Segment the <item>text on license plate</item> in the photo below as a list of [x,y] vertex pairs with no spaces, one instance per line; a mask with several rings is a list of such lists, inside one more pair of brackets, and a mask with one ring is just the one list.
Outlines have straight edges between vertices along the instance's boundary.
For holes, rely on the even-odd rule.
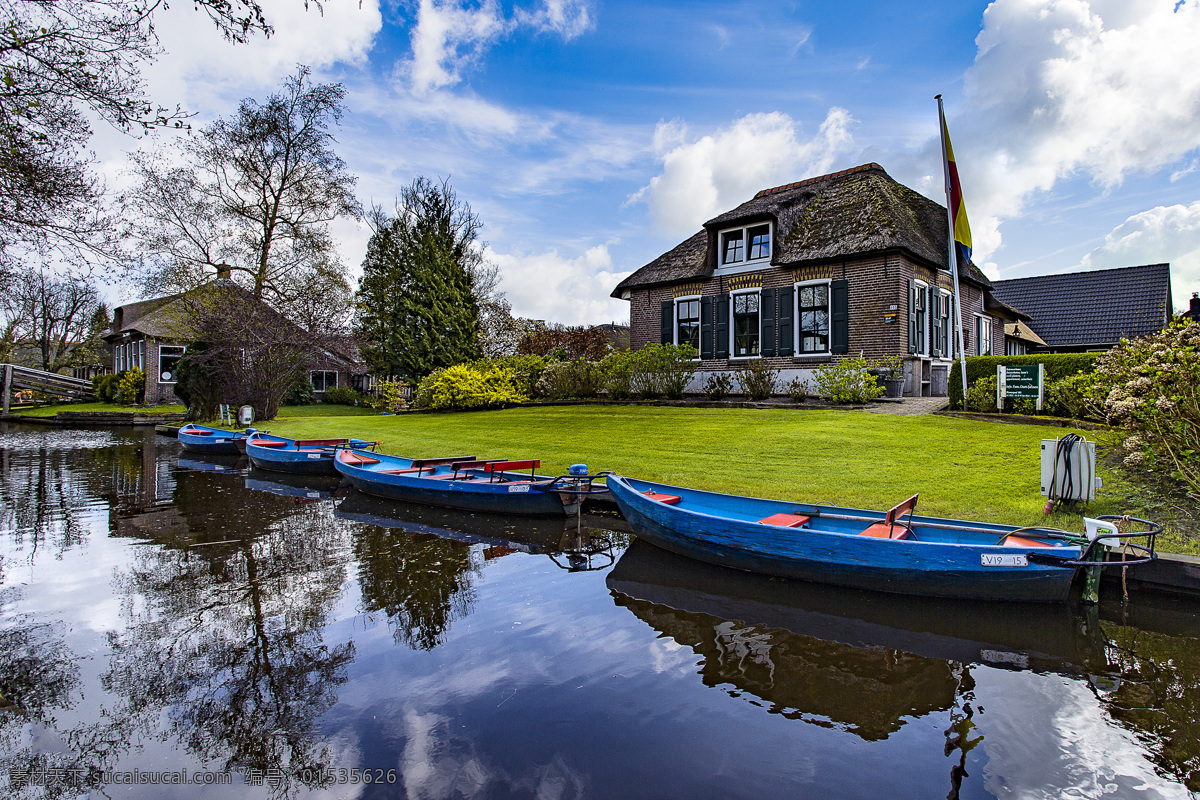
[[518,484],[516,485],[509,485],[506,490],[510,493],[527,493],[531,490],[528,484]]
[[1023,567],[1028,566],[1028,560],[1027,555],[1023,554],[985,553],[981,555],[981,565],[984,567]]
[[308,459],[320,459],[323,455],[320,453],[310,453],[306,455]]

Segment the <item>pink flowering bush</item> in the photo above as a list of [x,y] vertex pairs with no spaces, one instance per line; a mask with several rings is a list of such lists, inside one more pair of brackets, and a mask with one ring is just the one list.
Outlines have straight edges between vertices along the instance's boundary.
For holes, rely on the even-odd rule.
[[1126,429],[1129,434],[1124,440],[1126,466],[1167,475],[1184,483],[1192,495],[1200,495],[1200,322],[1176,323],[1157,334],[1134,340],[1124,340],[1097,360],[1095,371],[1096,384],[1091,396],[1092,412],[1112,425]]

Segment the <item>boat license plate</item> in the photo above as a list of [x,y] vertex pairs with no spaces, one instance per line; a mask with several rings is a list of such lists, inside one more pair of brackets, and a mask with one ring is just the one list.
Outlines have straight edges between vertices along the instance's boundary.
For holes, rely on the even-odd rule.
[[509,485],[506,490],[510,493],[527,493],[531,490],[528,484],[521,484],[519,485]]
[[310,453],[306,455],[308,459],[320,459],[323,455],[319,453]]
[[1027,555],[1023,554],[985,553],[981,555],[981,565],[984,567],[1023,567],[1028,566],[1028,560]]

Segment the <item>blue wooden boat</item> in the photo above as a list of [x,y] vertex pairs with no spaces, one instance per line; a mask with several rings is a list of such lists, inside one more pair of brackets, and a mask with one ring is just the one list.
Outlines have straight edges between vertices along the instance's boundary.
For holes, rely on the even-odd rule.
[[[658,547],[708,563],[780,577],[886,592],[938,597],[1039,602],[1066,602],[1077,573],[1086,566],[1095,577],[1107,554],[1106,544],[1120,544],[1135,557],[1123,562],[1126,566],[1152,559],[1157,526],[1138,534],[1119,534],[1111,516],[1087,521],[1088,533],[1083,535],[1043,528],[1026,528],[913,515],[917,495],[886,512],[789,502],[719,494],[609,475],[607,487],[636,534]],[[1131,540],[1145,536],[1147,544]]]
[[238,439],[243,439],[254,429],[248,429],[244,431],[234,431],[222,430],[188,423],[178,430],[178,440],[185,450],[196,453],[209,454],[239,455],[241,453],[234,442]]
[[364,449],[373,448],[376,443],[359,439],[316,439],[298,440],[270,434],[262,431],[256,431],[245,438],[245,452],[254,466],[264,470],[294,474],[315,475],[337,475],[333,460],[335,450],[339,448]]
[[541,476],[534,472],[540,465],[540,460],[479,459],[475,456],[464,456],[412,459],[374,452],[366,453],[339,448],[334,457],[334,466],[355,488],[363,493],[400,501],[480,512],[546,516],[574,515],[579,512],[584,497],[592,491],[592,478],[584,465],[574,465],[569,475],[554,477]]

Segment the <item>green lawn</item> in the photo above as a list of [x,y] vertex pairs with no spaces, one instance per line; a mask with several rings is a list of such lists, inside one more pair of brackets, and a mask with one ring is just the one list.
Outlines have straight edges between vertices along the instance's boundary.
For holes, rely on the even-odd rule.
[[95,403],[78,403],[51,405],[28,409],[13,407],[10,413],[18,415],[42,417],[52,417],[61,412],[119,412],[149,414],[163,414],[184,413],[188,409],[181,405],[165,405],[144,407],[128,406],[97,402]]
[[[488,412],[330,418],[323,413],[336,407],[318,406],[288,410],[262,427],[290,437],[314,438],[350,435],[379,441],[381,450],[406,456],[471,455],[513,458],[542,458],[544,474],[563,473],[572,462],[669,483],[725,492],[880,509],[887,508],[914,493],[921,493],[920,513],[1023,525],[1041,523],[1082,530],[1079,513],[1061,513],[1045,518],[1039,488],[1040,439],[1066,435],[1067,429],[979,422],[935,416],[896,416],[854,412],[614,406],[572,406],[520,408]],[[1137,511],[1119,505],[1128,494],[1101,491],[1089,512],[1095,514]],[[1102,470],[1107,487],[1113,477]]]

